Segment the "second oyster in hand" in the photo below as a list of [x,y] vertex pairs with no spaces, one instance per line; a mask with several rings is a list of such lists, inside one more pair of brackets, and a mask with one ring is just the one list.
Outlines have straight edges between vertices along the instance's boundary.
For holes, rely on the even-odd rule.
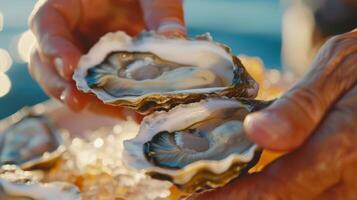
[[73,77],[81,91],[93,93],[105,103],[132,108],[142,113],[146,113],[157,110],[166,110],[178,104],[196,102],[208,96],[251,97],[255,97],[258,87],[256,83],[247,72],[237,57],[233,55],[228,47],[213,41],[209,35],[202,36],[196,39],[170,38],[158,35],[152,32],[145,32],[134,38],[129,36],[123,32],[110,33],[101,38],[99,42],[93,46],[89,53],[80,58],[79,65]]
[[142,170],[154,178],[171,181],[175,184],[182,190],[189,193],[218,187],[224,185],[234,178],[247,172],[249,168],[255,165],[259,158],[260,152],[259,148],[248,139],[243,131],[242,124],[245,116],[249,113],[266,106],[271,102],[266,102],[254,100],[240,100],[225,98],[211,98],[195,103],[184,105],[180,105],[168,111],[156,112],[144,118],[137,136],[133,139],[124,142],[124,161],[128,166],[137,170]]

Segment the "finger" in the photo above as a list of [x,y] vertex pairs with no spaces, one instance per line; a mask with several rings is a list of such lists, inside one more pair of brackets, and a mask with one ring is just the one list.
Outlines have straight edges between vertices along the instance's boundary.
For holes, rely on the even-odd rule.
[[61,95],[66,88],[68,88],[68,84],[61,78],[58,75],[54,69],[51,65],[52,64],[44,64],[41,60],[39,54],[37,50],[36,50],[31,53],[29,65],[29,69],[30,73],[32,76],[39,84],[48,95],[60,100]]
[[43,39],[42,41],[44,44],[41,49],[44,54],[45,55],[50,57],[53,63],[55,68],[61,77],[65,79],[66,80],[72,80],[72,78],[74,71],[77,66],[81,53],[77,47],[73,45],[73,43],[65,39],[58,37],[54,37],[47,39],[49,40]]
[[173,20],[168,19],[161,21],[158,28],[157,29],[157,33],[170,37],[184,37],[186,34],[186,29],[184,25],[176,20],[172,19]]
[[80,111],[85,108],[92,112],[105,116],[109,116],[120,119],[126,119],[131,118],[137,122],[141,122],[142,116],[131,110],[116,106],[108,105],[105,104],[96,97],[96,96],[81,92],[76,88],[75,84],[69,84],[65,91],[61,95],[61,100],[67,104],[71,109],[73,111]]
[[[356,182],[354,176],[350,176],[352,172],[348,169],[357,167],[357,148],[356,144],[357,138],[356,126],[357,122],[357,109],[356,105],[357,99],[357,86],[353,86],[355,87],[348,93],[333,107],[333,111],[326,117],[323,124],[316,129],[316,133],[298,150],[280,158],[267,167],[261,172],[256,174],[247,176],[237,180],[226,187],[210,192],[203,194],[200,199],[239,199],[314,199],[331,188],[338,187],[349,181]],[[355,194],[355,187],[352,193]]]
[[162,0],[140,0],[143,11],[145,21],[148,29],[151,30],[156,30],[158,33],[170,36],[182,36],[186,35],[186,30],[184,20],[182,0],[174,0],[170,1]]
[[65,102],[66,105],[73,111],[78,112],[84,109],[88,104],[89,103],[86,98],[83,97],[84,95],[78,91],[73,81],[72,81],[68,83],[68,87],[66,89],[61,95],[61,101]]
[[73,92],[73,88],[74,84],[72,82],[68,82],[62,79],[57,73],[51,63],[44,63],[41,59],[39,54],[37,50],[32,52],[30,57],[29,70],[32,76],[39,84],[48,95],[53,97],[67,105],[71,110],[76,111],[80,111],[86,106],[86,102],[80,100],[80,96],[77,93]]
[[[39,44],[40,55],[42,59],[53,63],[57,71],[64,79],[68,80],[72,79],[72,75],[81,54],[80,50],[73,35],[73,29],[75,28],[76,24],[79,19],[80,7],[78,0],[49,0],[37,9],[36,8],[30,20],[30,25],[31,29],[35,35]],[[67,9],[70,7],[78,9]]]
[[253,141],[265,148],[273,150],[291,150],[301,145],[319,124],[325,113],[338,98],[346,92],[357,80],[357,32],[342,35],[331,40],[322,49],[312,65],[313,68],[307,76],[294,87],[279,99],[271,106],[264,110],[248,116],[244,123],[246,132]]

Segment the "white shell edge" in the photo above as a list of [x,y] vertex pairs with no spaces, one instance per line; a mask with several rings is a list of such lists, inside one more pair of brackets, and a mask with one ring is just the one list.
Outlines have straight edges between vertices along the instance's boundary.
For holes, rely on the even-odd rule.
[[[189,49],[193,51],[192,43],[199,44],[208,45],[212,47],[211,49],[214,54],[223,58],[228,62],[233,63],[232,56],[217,44],[211,41],[203,40],[198,40],[192,41],[179,38],[169,40],[163,36],[151,37],[143,37],[138,40],[135,40],[124,32],[120,31],[109,33],[100,38],[100,39],[90,50],[89,52],[81,57],[79,61],[78,66],[74,73],[73,78],[75,81],[78,89],[86,93],[93,93],[101,100],[105,103],[114,102],[118,100],[124,100],[130,102],[136,102],[146,98],[152,95],[158,95],[153,93],[137,97],[138,96],[131,96],[115,98],[104,91],[99,89],[91,89],[85,80],[85,78],[88,69],[102,62],[110,52],[121,51],[149,51],[157,53],[161,58],[177,62],[176,59],[182,58],[182,55],[176,53],[174,57],[171,51],[175,51],[176,49],[167,50],[170,48],[165,47],[165,50],[157,50],[157,46],[178,42],[184,42],[186,46],[191,46]],[[179,93],[184,94],[201,92],[199,93],[209,93],[221,91],[226,87],[217,87],[215,88],[203,88],[177,91],[162,93],[165,94],[172,94]],[[184,63],[189,64],[202,66],[203,65],[210,66],[210,62],[213,62],[214,59],[200,59],[202,63],[197,64],[197,58],[192,58],[190,63]],[[160,51],[159,53],[155,52],[155,50]],[[160,41],[166,41],[164,43]],[[182,49],[181,52],[185,52]]]

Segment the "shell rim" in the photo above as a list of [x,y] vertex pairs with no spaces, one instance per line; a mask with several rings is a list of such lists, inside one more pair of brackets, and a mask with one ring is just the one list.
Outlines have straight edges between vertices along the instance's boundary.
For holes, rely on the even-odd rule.
[[57,161],[63,154],[66,150],[64,143],[64,139],[62,135],[62,131],[60,129],[56,128],[52,121],[48,118],[42,115],[44,113],[39,113],[36,109],[32,109],[28,107],[24,107],[17,112],[3,120],[0,121],[0,141],[2,140],[6,131],[26,119],[33,118],[40,120],[44,124],[47,131],[51,133],[52,138],[55,140],[58,145],[53,151],[46,151],[40,156],[24,162],[24,163],[17,165],[23,170],[29,170],[38,168],[42,168],[40,167],[49,165],[53,162]]
[[[82,92],[89,93],[94,95],[105,104],[117,106],[124,106],[135,109],[142,113],[146,113],[146,111],[141,111],[142,102],[144,102],[148,99],[150,99],[158,105],[163,105],[168,101],[174,97],[175,97],[183,101],[191,95],[200,95],[204,97],[198,99],[202,99],[206,97],[218,95],[218,96],[225,95],[224,93],[229,93],[231,94],[236,93],[243,97],[255,96],[257,92],[258,88],[256,83],[251,86],[242,84],[243,81],[245,83],[254,81],[250,76],[238,58],[234,55],[232,53],[231,49],[227,46],[213,41],[209,33],[204,34],[196,37],[196,41],[210,42],[225,51],[230,58],[232,64],[234,77],[230,85],[222,87],[214,87],[190,89],[158,93],[149,93],[139,96],[129,96],[115,97],[102,90],[98,90],[90,88],[84,78],[87,74],[87,70],[93,66],[88,66],[80,67],[86,62],[86,58],[91,56],[93,54],[92,49],[100,47],[107,43],[110,38],[115,36],[119,37],[127,43],[132,43],[133,40],[139,40],[143,37],[152,36],[161,39],[168,39],[164,36],[159,35],[154,32],[144,32],[134,39],[122,31],[108,33],[101,38],[91,49],[87,54],[81,57],[77,68],[74,73],[73,78],[75,80],[77,88]],[[253,89],[253,95],[249,95],[241,91],[237,92],[231,92],[238,89],[240,90],[244,88],[246,91],[249,87]],[[243,73],[247,76],[243,80],[237,81],[237,77],[241,78],[239,73]],[[183,40],[183,38],[173,38],[177,40]],[[157,107],[150,110],[158,110]],[[189,39],[187,40],[191,41],[194,39]],[[104,57],[100,60],[106,59]],[[166,98],[166,101],[162,100]],[[156,106],[159,107],[163,106]]]

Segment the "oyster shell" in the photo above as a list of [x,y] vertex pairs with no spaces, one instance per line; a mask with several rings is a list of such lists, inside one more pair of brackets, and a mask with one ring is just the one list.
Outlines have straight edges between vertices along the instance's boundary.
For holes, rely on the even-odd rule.
[[77,187],[71,184],[63,182],[41,183],[36,175],[32,173],[27,171],[23,171],[15,165],[3,165],[0,170],[0,199],[13,200],[52,200],[56,199],[67,200],[81,200],[80,192]]
[[144,118],[141,124],[139,133],[135,138],[124,142],[124,161],[128,167],[138,170],[142,170],[154,178],[171,181],[175,184],[182,190],[186,192],[193,192],[218,187],[227,183],[234,178],[244,173],[258,161],[261,152],[257,146],[247,139],[242,129],[242,123],[246,115],[251,112],[266,106],[271,102],[265,102],[253,100],[240,100],[224,98],[210,98],[196,103],[180,105],[168,111],[156,112]]
[[73,77],[81,91],[94,94],[105,103],[114,105],[130,107],[142,113],[146,113],[156,110],[166,110],[178,104],[196,102],[208,96],[252,97],[256,95],[258,87],[256,83],[247,72],[237,57],[233,55],[228,47],[214,42],[209,35],[200,36],[196,39],[170,38],[158,35],[152,32],[145,32],[134,39],[123,32],[119,31],[115,33],[109,33],[100,39],[86,55],[82,56]]
[[23,169],[44,168],[51,167],[62,154],[64,152],[63,139],[59,130],[45,116],[32,114],[30,109],[25,108],[7,119],[1,122],[0,127],[0,165],[9,164],[14,164],[19,166]]

